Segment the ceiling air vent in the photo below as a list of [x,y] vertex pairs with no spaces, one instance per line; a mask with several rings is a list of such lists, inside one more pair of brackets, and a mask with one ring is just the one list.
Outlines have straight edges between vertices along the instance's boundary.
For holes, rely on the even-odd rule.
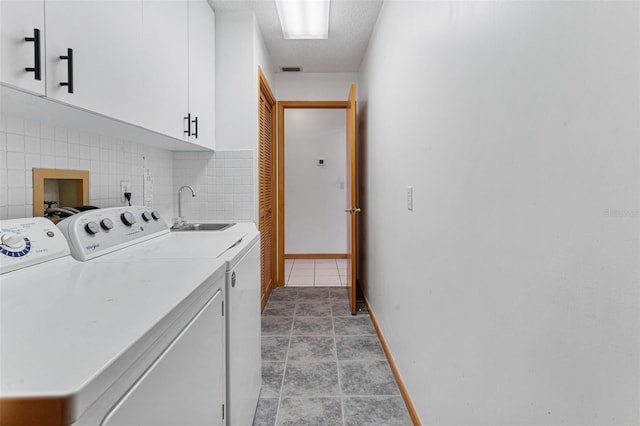
[[302,68],[300,67],[281,67],[282,72],[301,72],[302,70]]

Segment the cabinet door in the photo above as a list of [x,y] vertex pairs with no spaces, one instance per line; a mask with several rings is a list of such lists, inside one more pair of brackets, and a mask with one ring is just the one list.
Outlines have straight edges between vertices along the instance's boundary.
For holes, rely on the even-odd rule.
[[[45,0],[45,15],[47,46],[46,52],[47,66],[46,93],[48,97],[82,108],[131,123],[140,123],[141,117],[143,72],[142,31],[142,0]],[[67,48],[73,49],[73,93],[68,93],[68,87],[60,86],[60,82],[69,82],[68,61],[59,58],[67,55]]]
[[[1,0],[0,5],[0,81],[19,88],[41,95],[45,95],[45,69],[44,52],[45,44],[44,39],[45,35],[44,18],[44,0]],[[35,71],[26,71],[26,68],[36,68],[36,52],[40,63],[40,80],[37,80]],[[26,41],[25,38],[34,38],[34,29],[39,31],[39,41]],[[39,44],[39,52],[37,50],[36,42]]]
[[[224,329],[224,318],[222,314],[223,293],[219,290],[207,304],[133,387],[120,401],[103,422],[104,426],[154,425],[183,425],[198,426],[223,425],[223,415],[225,372],[224,354],[225,350]],[[223,278],[219,285],[224,286]]]
[[144,101],[142,126],[166,135],[181,139],[186,139],[186,119],[188,108],[188,6],[186,0],[143,0],[143,7],[144,73],[143,77]]
[[[189,0],[189,110],[194,120],[197,116],[197,138],[192,136],[190,141],[202,146],[213,149],[214,145],[215,113],[215,15],[206,0]],[[192,134],[194,129],[192,124]]]

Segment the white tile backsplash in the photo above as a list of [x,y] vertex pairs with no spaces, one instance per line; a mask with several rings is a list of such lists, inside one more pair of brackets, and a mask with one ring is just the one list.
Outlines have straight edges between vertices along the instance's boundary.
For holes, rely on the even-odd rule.
[[155,148],[132,141],[120,140],[101,135],[88,133],[40,122],[1,114],[0,119],[1,126],[0,137],[0,202],[0,219],[31,216],[33,212],[32,202],[33,198],[32,168],[48,168],[86,170],[90,171],[90,196],[89,203],[101,207],[112,207],[122,205],[120,190],[120,180],[129,180],[132,185],[132,204],[143,204],[142,183],[143,167],[149,167],[154,177],[154,188],[153,207],[159,210],[169,220],[173,209],[173,152]]
[[197,195],[194,199],[187,190],[182,192],[183,214],[190,220],[213,220],[247,222],[256,220],[255,204],[256,200],[256,162],[254,150],[221,150],[214,153],[202,152],[173,152],[126,140],[115,139],[106,135],[95,134],[22,118],[0,114],[0,219],[33,216],[33,191],[32,168],[48,168],[86,170],[90,171],[90,204],[102,207],[124,206],[120,192],[120,180],[129,180],[132,191],[132,204],[143,205],[143,170],[148,167],[153,177],[153,207],[159,210],[167,222],[177,215],[177,189],[183,185],[192,185]]
[[191,185],[196,192],[196,197],[191,197],[190,191],[184,190],[182,194],[182,212],[188,221],[198,221],[213,220],[247,222],[256,222],[254,205],[255,197],[255,150],[220,150],[213,153],[181,152],[174,153],[174,217],[177,217],[177,189],[183,185]]
[[24,123],[25,135],[28,137],[41,138],[40,124],[38,121],[30,120],[25,120]]
[[24,120],[18,117],[6,116],[6,133],[11,134],[24,134]]
[[7,151],[14,152],[24,152],[24,142],[25,138],[24,135],[12,134],[7,134],[6,140],[7,142],[6,147],[7,145]]

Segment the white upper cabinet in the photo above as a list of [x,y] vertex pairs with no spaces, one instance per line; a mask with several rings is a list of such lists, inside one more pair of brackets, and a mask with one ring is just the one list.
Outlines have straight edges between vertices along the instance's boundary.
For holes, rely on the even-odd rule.
[[45,37],[44,14],[44,0],[0,0],[0,81],[15,87],[40,95],[45,95],[45,68],[46,64],[44,59]]
[[215,111],[215,15],[206,0],[188,0],[189,24],[189,46],[188,50],[189,60],[189,113],[191,117],[191,134],[190,141],[202,146],[214,149]]
[[188,109],[188,8],[186,0],[143,0],[143,29],[144,51],[143,95],[144,105],[142,111],[143,117],[142,126],[178,139],[187,140],[187,125],[186,120]]
[[80,1],[58,0],[45,0],[46,30],[46,54],[48,66],[46,75],[47,97],[127,122],[136,123],[141,121],[143,73],[142,0],[86,0]]
[[215,15],[206,0],[143,0],[144,79],[143,100],[143,127],[210,149],[214,149],[215,92],[214,85],[215,61]]
[[102,119],[105,123],[134,125],[139,130],[150,130],[148,140],[155,138],[173,139],[176,150],[214,148],[215,110],[215,16],[207,0],[0,0],[0,56],[0,81],[5,85],[46,98],[42,102],[70,105],[88,114],[95,113],[117,120]]

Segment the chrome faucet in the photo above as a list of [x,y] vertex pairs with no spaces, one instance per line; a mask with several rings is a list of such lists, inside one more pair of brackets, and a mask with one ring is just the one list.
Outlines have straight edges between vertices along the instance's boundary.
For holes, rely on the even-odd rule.
[[186,188],[190,189],[192,194],[192,197],[196,197],[196,194],[194,190],[191,186],[187,185],[184,185],[179,188],[178,193],[178,226],[183,225],[186,221],[184,217],[182,216],[181,199],[181,191]]

